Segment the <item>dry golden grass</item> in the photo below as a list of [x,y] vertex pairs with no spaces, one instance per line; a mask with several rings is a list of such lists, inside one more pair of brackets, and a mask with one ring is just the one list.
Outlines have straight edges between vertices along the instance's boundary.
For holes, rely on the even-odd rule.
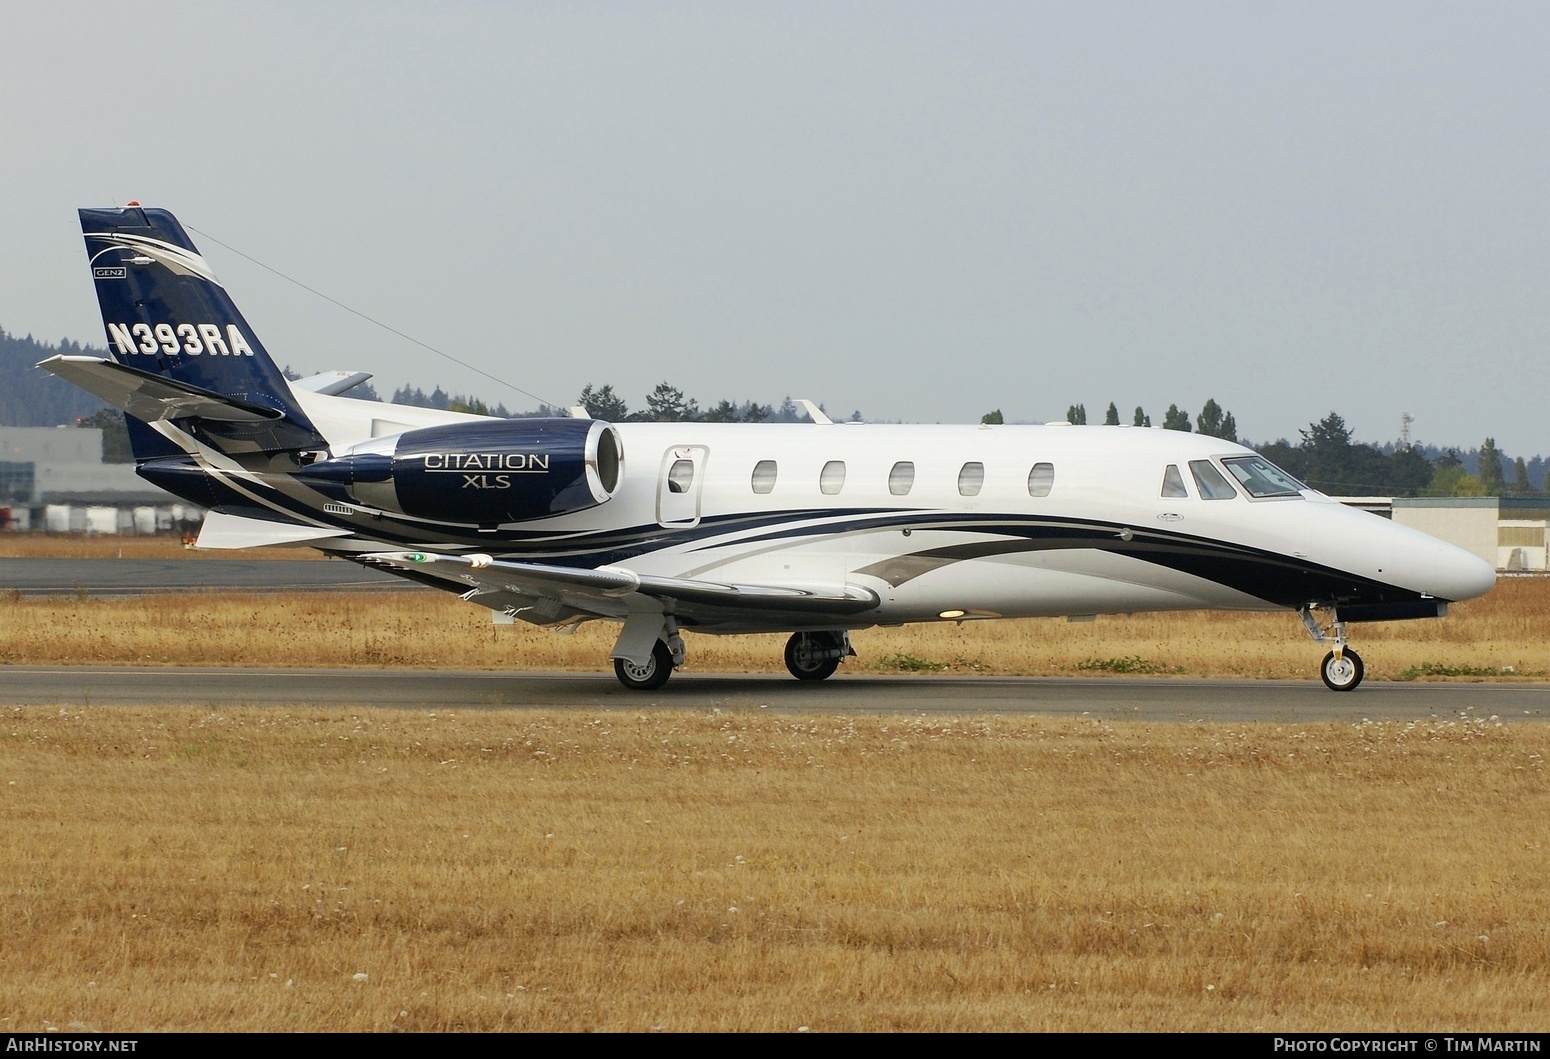
[[3,533],[0,537],[0,558],[81,558],[168,559],[172,558],[211,559],[324,559],[325,555],[310,548],[270,547],[234,550],[197,549],[184,546],[176,536],[128,536],[73,534]]
[[1542,1030],[1550,1018],[1550,851],[1544,726],[1481,722],[1294,726],[1148,725],[1019,718],[796,718],[766,713],[101,709],[6,708],[0,715],[0,1022],[4,1030],[695,1030]]
[[[604,669],[618,626],[596,622],[567,637],[524,625],[492,627],[487,611],[441,593],[308,593],[252,595],[204,594],[106,599],[0,599],[0,664],[350,665],[549,670]],[[1196,613],[1101,618],[1094,623],[1068,623],[1058,619],[942,624],[864,631],[853,636],[859,657],[846,663],[846,671],[899,668],[986,674],[1162,673],[1201,676],[1308,679],[1322,654],[1292,614]],[[1487,670],[1498,679],[1542,679],[1550,670],[1550,578],[1505,579],[1486,598],[1454,606],[1446,619],[1356,626],[1354,642],[1372,679],[1394,679],[1423,666]],[[783,636],[689,636],[689,672],[782,672]]]

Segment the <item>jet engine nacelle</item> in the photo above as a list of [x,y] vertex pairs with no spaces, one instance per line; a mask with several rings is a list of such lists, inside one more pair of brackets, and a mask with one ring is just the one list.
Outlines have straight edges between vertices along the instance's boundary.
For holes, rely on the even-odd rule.
[[365,443],[335,458],[315,463],[299,471],[300,478],[342,489],[355,504],[437,521],[487,525],[525,521],[594,508],[610,499],[619,484],[623,450],[614,428],[600,421],[571,419],[519,419],[453,424],[420,429]]

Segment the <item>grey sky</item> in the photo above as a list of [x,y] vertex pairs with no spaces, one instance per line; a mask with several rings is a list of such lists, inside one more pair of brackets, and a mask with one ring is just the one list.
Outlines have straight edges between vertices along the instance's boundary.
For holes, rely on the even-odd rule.
[[[997,406],[1012,420],[1061,419],[1069,403],[1161,413],[1171,401],[1193,412],[1214,395],[1254,439],[1288,435],[1334,408],[1367,440],[1393,439],[1406,409],[1421,440],[1471,446],[1490,433],[1512,454],[1550,452],[1544,414],[1550,334],[1549,11],[1540,5],[1282,4],[185,5],[112,3],[7,8],[0,75],[1,327],[42,337],[103,341],[74,209],[140,199],[365,312],[550,400],[568,404],[585,383],[613,383],[634,406],[664,378],[702,401],[806,396],[880,419],[968,421]],[[368,368],[384,386],[437,384],[526,408],[533,403],[341,312],[195,236],[272,354],[299,369]]]

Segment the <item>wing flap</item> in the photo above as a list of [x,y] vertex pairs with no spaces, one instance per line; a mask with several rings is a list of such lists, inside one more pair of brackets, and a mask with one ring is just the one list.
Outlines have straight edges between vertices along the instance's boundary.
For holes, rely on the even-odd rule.
[[602,616],[618,617],[629,611],[624,598],[637,594],[661,600],[734,609],[751,609],[796,614],[852,614],[876,608],[881,600],[872,590],[850,584],[793,586],[726,583],[640,574],[619,567],[577,568],[497,560],[484,555],[462,556],[420,552],[397,552],[365,554],[360,560],[411,576],[444,580],[448,588],[460,587],[471,601],[484,602],[479,597],[488,593],[503,598],[512,592],[527,597],[549,597]]
[[284,418],[283,412],[107,360],[93,357],[56,355],[36,365],[94,394],[116,407],[145,422],[194,416],[217,421],[257,423]]

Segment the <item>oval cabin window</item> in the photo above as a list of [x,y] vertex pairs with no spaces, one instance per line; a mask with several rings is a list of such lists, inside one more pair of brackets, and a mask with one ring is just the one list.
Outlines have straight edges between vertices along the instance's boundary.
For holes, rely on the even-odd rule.
[[984,465],[979,462],[970,462],[963,465],[958,478],[958,492],[964,496],[977,496],[982,489],[984,478]]
[[772,492],[776,481],[777,473],[777,462],[772,460],[761,460],[756,465],[752,473],[752,491],[756,494],[768,494]]
[[826,495],[837,495],[841,490],[845,480],[846,469],[844,461],[829,461],[824,465],[820,477],[820,491]]
[[890,494],[897,496],[909,495],[912,487],[915,473],[914,462],[902,461],[894,464],[890,472],[888,483]]
[[693,461],[686,459],[678,459],[673,464],[668,473],[668,486],[671,493],[683,494],[688,492],[693,481],[694,475],[694,466]]
[[1034,465],[1030,471],[1028,478],[1028,491],[1031,497],[1045,497],[1050,494],[1054,478],[1053,463],[1041,462]]

